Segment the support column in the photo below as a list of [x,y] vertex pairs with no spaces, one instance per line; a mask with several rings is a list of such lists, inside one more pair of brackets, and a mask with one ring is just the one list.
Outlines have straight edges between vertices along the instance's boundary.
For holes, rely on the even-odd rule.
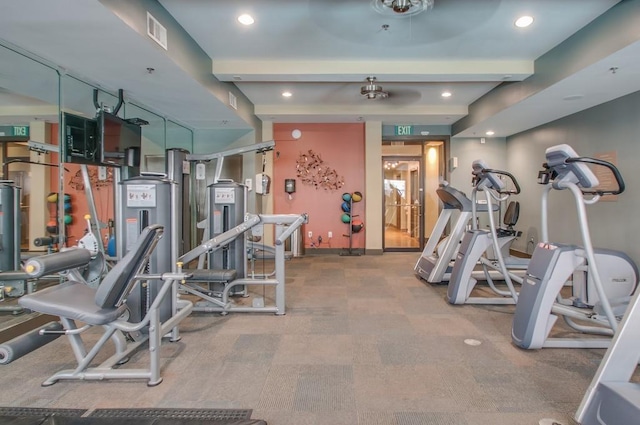
[[378,121],[367,121],[365,124],[365,178],[366,182],[365,187],[365,207],[367,223],[364,223],[367,227],[365,249],[365,254],[382,254],[383,242],[383,195],[382,154],[382,123]]

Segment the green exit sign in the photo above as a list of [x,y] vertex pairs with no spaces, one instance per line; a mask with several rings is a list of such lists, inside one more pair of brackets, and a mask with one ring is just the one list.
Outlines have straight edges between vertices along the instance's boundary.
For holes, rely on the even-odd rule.
[[0,136],[20,136],[29,137],[29,126],[0,126]]
[[29,127],[27,126],[12,126],[12,136],[29,136]]
[[413,130],[413,126],[411,125],[397,125],[399,126],[395,126],[395,135],[402,136],[408,135],[412,135]]

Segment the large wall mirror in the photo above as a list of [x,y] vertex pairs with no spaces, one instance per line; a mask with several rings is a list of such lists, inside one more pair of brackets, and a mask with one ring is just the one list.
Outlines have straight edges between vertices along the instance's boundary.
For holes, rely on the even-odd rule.
[[[65,142],[65,131],[62,116],[69,114],[88,120],[96,119],[101,110],[113,111],[119,101],[118,89],[109,90],[66,72],[56,65],[34,56],[0,39],[0,154],[1,172],[0,193],[7,181],[18,189],[13,207],[18,218],[19,228],[0,224],[0,234],[12,231],[17,243],[13,248],[12,261],[4,261],[0,252],[0,271],[18,270],[20,266],[20,260],[29,255],[40,254],[59,247],[33,243],[38,238],[66,235],[66,246],[74,246],[90,226],[83,217],[91,211],[81,164],[59,157],[58,147]],[[193,131],[184,125],[154,112],[152,106],[142,105],[129,98],[125,90],[122,105],[116,116],[124,120],[139,117],[141,134],[140,171],[163,171],[165,153],[167,148],[178,148],[193,152]],[[100,238],[107,244],[114,231],[114,168],[87,164],[90,191],[100,228]],[[0,280],[0,301],[5,298],[11,302],[15,294],[8,294]],[[3,217],[11,207],[0,202]]]
[[31,140],[43,143],[51,143],[51,138],[56,136],[60,99],[60,81],[58,72],[53,68],[26,56],[10,46],[0,45],[0,160],[2,164],[2,180],[10,180],[21,189],[17,202],[19,210],[20,228],[15,231],[21,250],[28,250],[33,247],[32,242],[34,238],[45,235],[48,219],[46,210],[46,198],[49,192],[43,189],[42,183],[50,172],[57,173],[58,166],[57,157],[53,159],[43,153],[30,151],[26,143]]

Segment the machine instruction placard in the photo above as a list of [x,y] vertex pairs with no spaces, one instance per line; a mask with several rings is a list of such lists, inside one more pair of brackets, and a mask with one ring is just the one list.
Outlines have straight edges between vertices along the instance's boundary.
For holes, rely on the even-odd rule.
[[156,207],[156,185],[144,185],[127,185],[126,202],[127,207]]
[[232,186],[231,188],[215,188],[214,193],[214,202],[224,204],[235,204],[235,190]]

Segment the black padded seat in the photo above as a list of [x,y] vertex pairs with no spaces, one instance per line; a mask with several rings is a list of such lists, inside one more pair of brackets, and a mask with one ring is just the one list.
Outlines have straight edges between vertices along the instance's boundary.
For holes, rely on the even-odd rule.
[[512,227],[516,225],[519,219],[520,205],[518,201],[511,201],[508,205],[504,215],[503,221],[504,225],[508,227]]
[[511,236],[520,237],[523,233],[512,228],[517,224],[519,218],[520,206],[519,201],[511,201],[508,205],[504,215],[503,223],[507,228],[498,228],[496,233],[498,237],[506,237]]
[[143,230],[129,252],[123,258],[104,278],[97,289],[91,288],[80,282],[71,281],[23,296],[18,302],[23,308],[72,320],[79,320],[91,325],[102,325],[115,321],[126,309],[124,299],[135,282],[134,278],[146,257],[155,246],[163,231],[163,227],[158,225],[151,225]]
[[187,282],[230,282],[236,279],[237,275],[237,271],[233,269],[190,269],[188,270],[182,270],[186,273],[192,274],[190,275],[192,276],[186,279]]
[[118,307],[103,308],[95,304],[96,290],[84,284],[76,282],[69,282],[64,284],[47,288],[34,293],[27,297],[21,298],[19,302],[22,307],[31,310],[50,315],[66,317],[74,320],[78,320],[91,325],[101,325],[112,322],[122,315],[126,309],[126,303]]

